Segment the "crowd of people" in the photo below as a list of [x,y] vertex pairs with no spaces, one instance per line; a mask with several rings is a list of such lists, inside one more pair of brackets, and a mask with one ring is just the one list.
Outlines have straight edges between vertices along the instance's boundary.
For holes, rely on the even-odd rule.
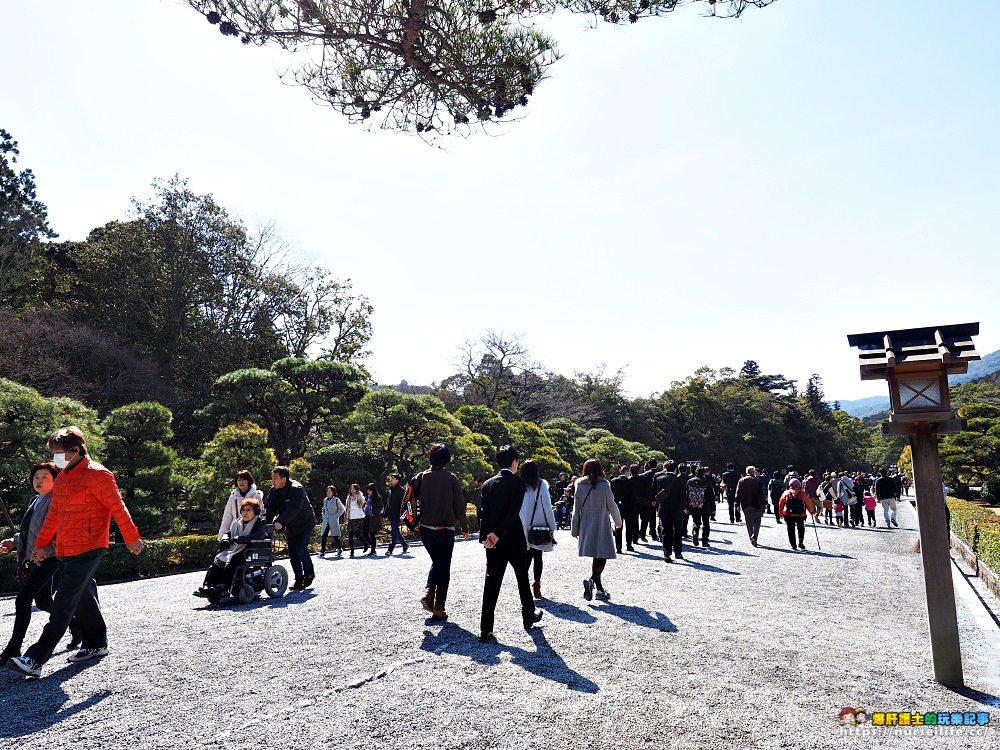
[[[882,504],[885,528],[896,527],[896,504],[909,489],[907,477],[881,469],[876,475],[834,471],[798,473],[793,466],[769,473],[748,465],[741,473],[731,464],[719,475],[697,462],[649,461],[644,465],[622,466],[610,479],[598,459],[586,460],[579,478],[561,473],[551,490],[535,460],[521,463],[517,448],[505,444],[497,453],[498,474],[477,484],[474,500],[486,565],[480,620],[480,640],[494,641],[495,610],[508,565],[515,576],[524,628],[530,631],[543,615],[534,602],[541,597],[545,554],[555,549],[556,530],[568,527],[580,557],[590,560],[581,591],[586,600],[611,598],[603,577],[608,561],[644,542],[660,542],[664,561],[683,560],[684,544],[709,549],[719,507],[727,509],[730,523],[745,523],[750,543],[758,547],[762,520],[769,513],[786,526],[790,548],[805,551],[805,521],[848,529],[876,526],[875,509]],[[17,534],[0,542],[0,552],[16,552],[18,583],[13,631],[0,662],[19,674],[37,677],[66,631],[70,631],[71,662],[100,658],[110,653],[94,575],[108,549],[110,520],[114,516],[129,551],[138,555],[144,546],[110,471],[90,459],[82,431],[72,426],[55,432],[49,442],[54,461],[34,465],[28,477],[37,494],[27,508]],[[449,471],[450,449],[439,443],[427,453],[429,468],[406,480],[399,474],[390,475],[385,499],[377,484],[351,484],[345,502],[334,485],[327,485],[321,508],[320,557],[326,557],[328,542],[339,558],[345,550],[354,558],[356,540],[365,556],[375,555],[384,518],[390,524],[389,557],[399,545],[404,553],[411,547],[400,527],[404,522],[418,535],[431,562],[420,603],[435,623],[448,619],[446,608],[456,535],[471,536],[465,496],[459,479]],[[294,578],[291,590],[310,589],[316,576],[309,548],[317,518],[304,486],[291,478],[287,466],[274,467],[266,499],[248,470],[237,472],[218,530],[219,550],[195,594],[215,601],[230,588],[248,543],[284,533]],[[21,655],[33,603],[50,615],[39,639]]]

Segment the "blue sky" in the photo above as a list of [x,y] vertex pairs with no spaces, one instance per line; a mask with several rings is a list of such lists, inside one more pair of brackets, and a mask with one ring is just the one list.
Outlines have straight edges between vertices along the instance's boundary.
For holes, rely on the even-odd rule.
[[21,143],[21,166],[32,168],[52,223],[63,239],[83,239],[90,229],[126,215],[132,195],[148,196],[150,181],[177,173],[238,215],[276,220],[301,249],[355,284],[375,305],[372,371],[381,382],[426,383],[450,375],[457,345],[487,328],[521,331],[536,358],[557,372],[626,367],[626,387],[634,396],[662,390],[702,365],[739,367],[746,358],[794,379],[820,373],[829,398],[882,395],[885,385],[860,382],[848,333],[941,323],[981,321],[980,353],[1000,349],[997,246],[1000,188],[999,3],[951,8],[936,2],[874,3],[857,0],[782,0],[733,22],[706,18],[697,7],[625,28],[587,28],[582,18],[558,17],[549,24],[564,53],[521,121],[431,149],[414,137],[362,131],[278,78],[289,60],[281,51],[241,46],[181,3],[152,0],[50,0],[44,3],[5,3],[0,30],[0,123]]

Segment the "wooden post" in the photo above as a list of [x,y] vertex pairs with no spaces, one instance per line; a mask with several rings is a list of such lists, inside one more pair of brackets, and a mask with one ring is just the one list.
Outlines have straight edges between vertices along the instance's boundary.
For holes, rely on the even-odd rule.
[[919,522],[920,543],[924,575],[934,675],[938,682],[953,685],[964,685],[956,606],[951,567],[950,548],[941,475],[937,436],[928,422],[914,425],[910,437]]

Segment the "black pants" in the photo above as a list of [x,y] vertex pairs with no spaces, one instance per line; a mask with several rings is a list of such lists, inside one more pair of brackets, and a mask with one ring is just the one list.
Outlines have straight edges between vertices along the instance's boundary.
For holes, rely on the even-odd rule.
[[782,523],[781,519],[779,515],[779,507],[780,495],[777,499],[772,497],[772,507],[775,518],[778,523]]
[[367,551],[367,541],[366,537],[367,519],[363,518],[361,519],[353,519],[348,521],[348,539],[349,549],[352,555],[354,551],[356,538],[364,544]]
[[308,548],[312,533],[312,526],[295,534],[286,534],[287,548],[290,562],[295,580],[300,581],[306,578],[312,579],[314,575],[314,568]]
[[[325,525],[321,538],[321,553],[325,554],[328,537],[330,536],[331,530],[330,525]],[[340,533],[338,533],[332,536],[333,542],[331,545],[331,549],[343,550],[343,546]]]
[[858,500],[855,504],[850,506],[850,513],[851,521],[853,526],[862,525],[862,518],[863,502]]
[[508,564],[512,567],[515,574],[522,611],[522,620],[526,625],[532,622],[534,614],[534,603],[528,578],[527,550],[519,548],[516,543],[486,550],[486,576],[484,584],[481,618],[481,632],[484,634],[493,632],[494,624],[495,610],[503,580]]
[[669,557],[672,549],[674,555],[678,558],[682,556],[683,536],[685,531],[686,519],[682,512],[666,513],[660,515],[660,539],[663,549],[664,558]]
[[434,602],[439,608],[444,609],[446,603],[450,582],[450,572],[455,542],[455,533],[453,529],[436,529],[420,526],[420,535],[424,548],[428,553],[432,562],[427,579],[426,586],[434,591]]
[[736,501],[735,495],[731,497],[727,496],[727,502],[729,510],[730,523],[740,522],[741,518],[741,509],[739,505]]
[[530,568],[533,564],[533,581],[540,582],[542,576],[543,566],[543,552],[540,550],[530,548],[527,552],[526,563]]
[[94,574],[108,549],[98,548],[75,556],[58,558],[60,581],[52,606],[49,619],[36,643],[27,649],[25,655],[40,664],[47,662],[75,616],[82,635],[82,647],[86,649],[107,647],[107,628],[100,609]]
[[235,554],[226,565],[221,565],[216,562],[213,562],[206,574],[203,584],[206,588],[210,587],[221,586],[228,590],[232,588],[234,578],[234,574],[237,567],[242,564],[245,558],[245,553],[242,551]]
[[58,560],[50,556],[40,566],[29,562],[29,576],[21,586],[15,599],[15,615],[12,633],[6,650],[20,654],[22,645],[30,623],[33,602],[42,611],[51,612],[53,580],[58,571]]
[[625,534],[625,543],[626,547],[631,549],[638,540],[639,532],[639,511],[635,504],[628,504],[623,507]]
[[703,543],[707,544],[709,540],[711,511],[707,508],[703,508],[698,510],[694,509],[690,510],[690,516],[693,522],[692,538],[697,540],[700,528]]
[[648,500],[637,502],[640,522],[638,536],[645,537],[648,531],[650,538],[654,541],[658,540],[656,525],[656,515],[654,509]]
[[866,511],[868,523],[871,526],[875,526],[876,522],[875,513],[874,509],[871,510],[865,509]]
[[[805,519],[801,517],[791,517],[785,516],[784,521],[786,522],[788,537],[791,547],[795,549],[804,544],[805,530]],[[797,544],[795,539],[796,529],[798,534],[798,540]]]

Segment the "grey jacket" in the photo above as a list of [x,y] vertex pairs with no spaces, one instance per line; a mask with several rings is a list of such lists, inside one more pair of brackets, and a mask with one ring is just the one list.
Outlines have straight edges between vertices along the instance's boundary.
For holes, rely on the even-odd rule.
[[[33,513],[26,535],[22,536],[20,532],[16,533],[12,539],[16,552],[18,563],[21,563],[29,557],[34,550],[36,540],[48,513],[53,496],[51,492],[43,496],[37,494],[28,507],[26,513],[33,508]],[[50,557],[55,554],[55,539],[44,549]]]
[[610,485],[606,479],[600,479],[593,488],[588,478],[584,477],[578,480],[575,486],[575,503],[571,526],[571,533],[578,537],[579,557],[586,557],[612,559],[616,558],[616,548],[609,517],[613,519],[615,526],[619,528],[622,524],[622,517],[615,501]]

